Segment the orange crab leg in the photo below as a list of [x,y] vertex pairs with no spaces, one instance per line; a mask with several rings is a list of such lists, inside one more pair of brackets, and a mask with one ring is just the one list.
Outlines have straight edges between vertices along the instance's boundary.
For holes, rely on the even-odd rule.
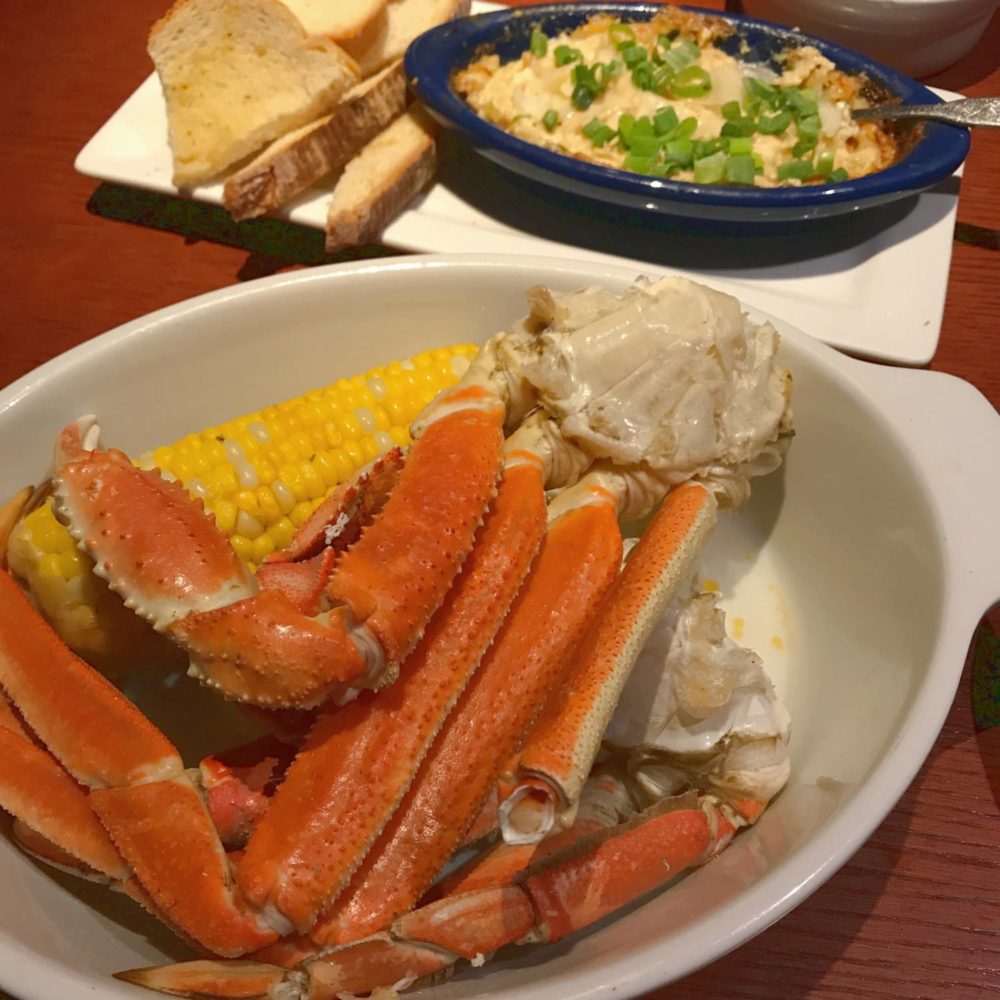
[[616,576],[621,556],[621,539],[612,498],[587,492],[580,502],[550,524],[532,573],[522,588],[495,643],[470,682],[420,768],[406,796],[342,895],[309,934],[319,944],[342,943],[378,931],[416,904],[471,825],[495,783],[501,765],[518,746],[537,717],[546,692],[561,678],[566,662],[582,636],[589,614]]
[[687,484],[669,493],[627,560],[580,647],[572,673],[556,696],[550,699],[541,720],[521,752],[515,782],[501,783],[499,811],[504,838],[509,843],[537,843],[555,826],[558,812],[568,813],[561,822],[568,825],[600,745],[600,741],[641,648],[681,582],[687,576],[716,521],[716,503],[710,492],[700,485]]
[[95,559],[95,570],[135,611],[172,636],[192,655],[191,672],[230,696],[265,706],[314,706],[327,699],[351,700],[360,688],[380,688],[395,678],[400,661],[415,647],[433,613],[441,605],[471,547],[496,488],[501,469],[504,405],[490,390],[473,386],[453,391],[437,401],[386,503],[336,564],[326,588],[325,602],[331,610],[311,617],[299,610],[315,586],[307,580],[291,600],[278,590],[260,590],[200,505],[156,472],[136,470],[121,451],[87,451],[90,428],[85,420],[69,426],[61,438],[61,457],[68,459],[53,479],[57,510],[78,542]]
[[[723,811],[710,800],[687,795],[658,803],[629,822],[597,832],[535,865],[509,884],[447,897],[399,917],[387,931],[325,952],[302,963],[294,973],[285,973],[285,980],[296,976],[308,1000],[333,1000],[345,993],[360,993],[401,984],[409,985],[422,977],[448,969],[462,957],[476,963],[502,946],[518,942],[553,942],[603,918],[687,870],[710,859],[730,841],[735,829]],[[192,981],[186,964],[119,973],[119,978],[154,989],[181,993],[181,984]],[[200,962],[200,995],[222,997],[247,996],[233,990],[239,979],[229,983],[224,963],[214,963],[214,981]],[[278,967],[262,963],[240,969],[240,976],[278,977]]]
[[424,898],[424,904],[445,897],[503,885],[513,880],[516,874],[596,831],[617,825],[635,814],[637,807],[621,777],[613,772],[599,771],[589,778],[581,795],[578,813],[571,827],[551,834],[539,843],[514,845],[499,843],[473,858],[436,884]]
[[344,884],[400,800],[442,722],[482,658],[530,566],[545,529],[545,509],[540,463],[509,468],[476,544],[443,608],[433,619],[420,645],[403,664],[399,681],[389,688],[339,709],[323,712],[249,843],[237,869],[238,882],[249,899],[258,906],[272,905],[304,930]]
[[[112,684],[69,651],[33,608],[8,574],[0,572],[0,685],[37,736],[72,776],[91,789],[88,800],[113,842],[160,911],[175,925],[217,954],[240,954],[275,940],[277,933],[240,909],[228,887],[228,864],[209,816],[174,747]],[[179,884],[190,892],[178,892]]]
[[30,852],[88,877],[100,873],[110,880],[121,881],[128,877],[129,869],[91,809],[86,792],[50,755],[23,735],[0,724],[0,807],[13,815],[19,823],[15,830],[19,841]]

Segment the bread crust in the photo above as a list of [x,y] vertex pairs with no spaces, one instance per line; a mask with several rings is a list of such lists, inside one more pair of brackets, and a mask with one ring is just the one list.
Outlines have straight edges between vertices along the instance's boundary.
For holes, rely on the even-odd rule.
[[297,18],[309,34],[329,37],[337,41],[357,37],[383,10],[389,0],[281,0]]
[[402,62],[397,61],[348,92],[334,111],[278,139],[248,165],[230,176],[224,184],[223,199],[227,211],[237,221],[256,217],[279,208],[329,174],[343,167],[358,151],[406,110],[406,80]]
[[437,163],[435,138],[437,127],[420,107],[413,107],[369,144],[349,163],[334,189],[328,213],[325,245],[328,252],[376,241],[384,229],[433,178]]
[[344,49],[356,60],[364,76],[375,72],[388,63],[403,56],[410,42],[425,31],[450,20],[469,14],[472,0],[390,0],[381,13],[357,36],[344,42]]
[[357,64],[332,40],[310,38],[291,12],[278,0],[178,0],[150,30],[147,47],[157,69],[167,107],[169,139],[174,161],[174,182],[179,186],[192,186],[208,180],[279,136],[329,110],[358,79]]

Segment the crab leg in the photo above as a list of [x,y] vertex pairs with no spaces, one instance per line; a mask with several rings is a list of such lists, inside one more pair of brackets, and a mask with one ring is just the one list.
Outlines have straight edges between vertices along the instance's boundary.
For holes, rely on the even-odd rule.
[[304,930],[344,884],[399,802],[436,733],[489,646],[534,557],[546,525],[540,463],[520,461],[507,470],[480,537],[444,607],[432,621],[418,649],[404,662],[398,683],[377,695],[365,695],[343,708],[322,712],[306,743],[254,833],[236,871],[239,885],[255,905],[275,907]]
[[623,686],[642,647],[681,582],[687,576],[716,520],[716,503],[710,492],[700,485],[686,484],[670,492],[629,556],[578,652],[573,670],[560,691],[548,702],[544,715],[521,752],[514,782],[501,782],[499,814],[504,840],[510,844],[537,844],[557,825],[568,826]]
[[347,942],[382,929],[416,904],[471,825],[495,783],[501,765],[520,744],[536,718],[546,691],[561,679],[567,661],[582,636],[591,612],[616,575],[622,553],[613,496],[587,485],[565,504],[564,513],[550,524],[531,575],[522,588],[497,639],[470,682],[420,768],[407,795],[342,894],[310,932],[311,942],[323,944]]
[[516,874],[596,831],[614,826],[631,818],[640,809],[618,771],[601,768],[589,777],[581,793],[577,815],[571,827],[552,833],[537,844],[512,845],[500,842],[473,858],[436,884],[423,900],[424,904],[449,896],[454,896],[477,890],[501,886],[512,880]]
[[453,390],[434,405],[385,506],[335,566],[325,593],[333,608],[313,617],[304,614],[281,591],[259,589],[205,513],[176,483],[167,482],[157,472],[137,470],[120,451],[87,451],[87,424],[67,429],[60,447],[67,460],[54,479],[57,508],[80,545],[95,558],[95,569],[134,610],[179,642],[192,655],[191,673],[235,698],[267,706],[314,705],[329,698],[349,701],[361,687],[379,688],[393,679],[401,661],[418,642],[428,621],[445,598],[496,491],[501,465],[503,403],[485,388],[474,386]]
[[12,712],[4,699],[0,696],[0,807],[15,816],[15,832],[20,843],[32,853],[84,877],[121,882],[129,876],[129,870],[96,817],[88,801],[86,792],[47,752],[32,741]]
[[156,990],[219,997],[267,996],[262,988],[261,993],[239,992],[250,981],[272,988],[281,983],[289,1000],[332,1000],[346,993],[363,993],[382,987],[410,985],[418,979],[447,970],[462,957],[476,963],[503,946],[514,943],[554,942],[603,918],[687,870],[707,861],[727,845],[736,828],[713,798],[687,795],[662,801],[626,823],[594,833],[527,870],[505,885],[447,897],[399,917],[385,932],[324,952],[288,973],[266,964],[241,963],[235,979],[228,976],[228,964],[199,962],[119,973],[118,978]]
[[[240,954],[275,940],[277,932],[240,908],[229,886],[228,863],[210,818],[174,747],[117,689],[68,650],[35,611],[8,574],[0,572],[0,685],[31,729],[75,780],[91,789],[87,800],[117,849],[167,920],[217,954]],[[86,849],[77,844],[69,849],[79,857]]]

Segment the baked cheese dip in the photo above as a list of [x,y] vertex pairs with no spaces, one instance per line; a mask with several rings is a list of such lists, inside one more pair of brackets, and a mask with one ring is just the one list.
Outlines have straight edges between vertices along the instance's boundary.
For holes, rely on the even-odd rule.
[[812,46],[801,46],[782,54],[780,75],[765,65],[741,62],[715,44],[734,31],[724,20],[666,8],[650,20],[623,24],[606,15],[597,15],[578,28],[551,38],[535,28],[527,52],[502,66],[498,55],[486,54],[453,75],[453,86],[481,117],[523,140],[596,164],[659,177],[702,184],[737,184],[770,187],[837,181],[860,177],[892,165],[899,153],[895,139],[877,122],[853,122],[850,109],[870,106],[862,92],[868,79],[841,71]]

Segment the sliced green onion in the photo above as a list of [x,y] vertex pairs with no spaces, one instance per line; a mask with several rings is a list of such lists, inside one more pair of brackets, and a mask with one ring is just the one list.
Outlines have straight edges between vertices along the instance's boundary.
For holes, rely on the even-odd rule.
[[633,130],[630,142],[630,152],[634,155],[641,157],[650,157],[654,158],[658,155],[661,145],[661,141],[657,136],[640,134]]
[[723,149],[723,140],[720,138],[709,140],[693,140],[693,155],[696,160],[713,155]]
[[793,156],[800,158],[815,149],[818,141],[818,137],[806,137],[798,141],[793,147],[792,152]]
[[597,95],[594,89],[586,83],[578,83],[574,88],[571,95],[571,102],[577,109],[582,110],[588,109]]
[[671,85],[675,75],[674,71],[666,66],[660,66],[654,71],[651,89],[662,96],[672,96]]
[[782,93],[779,89],[754,77],[745,77],[744,82],[744,93],[757,104],[763,102],[773,109],[783,103]]
[[755,171],[755,175],[763,174],[764,166],[763,158],[757,153],[752,153],[752,159],[754,163]]
[[690,138],[697,129],[698,122],[695,117],[689,116],[681,121],[666,137],[671,140],[686,138]]
[[542,116],[542,124],[548,132],[552,132],[559,123],[559,117],[558,112],[554,109],[550,109]]
[[635,118],[631,114],[625,113],[620,116],[618,122],[618,133],[621,138],[622,145],[627,149],[630,143],[632,131],[635,125]]
[[647,173],[653,176],[660,177],[667,177],[679,170],[680,166],[676,163],[656,161],[652,164]]
[[593,68],[593,79],[599,94],[606,89],[612,78],[620,73],[621,64],[616,61],[606,63],[597,63]]
[[631,171],[639,173],[648,173],[654,162],[654,157],[644,156],[638,156],[630,153],[625,159],[624,164],[625,169]]
[[848,180],[849,176],[848,172],[844,167],[839,167],[832,171],[829,176],[829,180],[833,182],[840,182]]
[[620,50],[635,42],[635,32],[631,26],[620,22],[616,22],[609,27],[608,31],[609,37],[613,45]]
[[615,137],[616,133],[612,128],[600,121],[600,119],[594,118],[583,127],[583,134],[598,148],[602,147],[609,141]]
[[654,72],[650,62],[643,62],[633,67],[631,76],[633,84],[640,90],[652,90],[654,85]]
[[649,53],[646,48],[641,45],[635,44],[629,44],[619,49],[623,61],[626,67],[632,68],[644,62],[649,61]]
[[805,179],[811,176],[814,172],[813,166],[809,161],[798,159],[778,165],[777,170],[777,176],[779,180],[796,179]]
[[832,172],[834,168],[834,154],[831,152],[824,152],[818,158],[816,162],[816,172],[824,177],[828,177]]
[[700,49],[693,41],[686,40],[668,49],[663,55],[663,62],[676,72],[680,71],[689,66],[700,58]]
[[532,54],[538,57],[543,57],[547,54],[548,46],[548,39],[546,35],[538,29],[533,29],[530,38],[530,50]]
[[756,130],[756,122],[751,118],[746,117],[724,122],[721,129],[721,135],[724,137],[744,137],[753,135]]
[[652,120],[647,116],[642,116],[634,120],[632,131],[632,136],[641,135],[651,137],[655,135],[655,129]]
[[664,152],[667,160],[674,162],[680,167],[691,167],[694,158],[693,142],[689,139],[668,140],[664,145]]
[[720,151],[710,156],[694,161],[694,182],[704,184],[721,182],[725,175],[726,155]]
[[781,94],[788,108],[796,115],[800,117],[810,117],[818,114],[818,106],[816,96],[813,92],[793,87],[782,89]]
[[792,120],[791,112],[783,111],[771,116],[761,114],[757,127],[761,133],[771,135],[779,135],[785,132]]
[[749,137],[732,137],[728,139],[727,150],[730,155],[748,155],[752,153],[752,139]]
[[740,118],[742,114],[740,103],[736,100],[725,102],[721,107],[721,113],[726,120],[732,120]]
[[676,74],[671,84],[672,92],[679,97],[699,97],[707,95],[712,89],[712,83],[710,75],[702,66],[689,66]]
[[654,131],[657,135],[662,136],[672,132],[679,125],[679,120],[676,112],[672,106],[665,106],[656,112],[653,118]]
[[796,121],[797,132],[800,138],[813,138],[818,137],[821,127],[820,119],[818,114],[801,117]]
[[729,183],[738,184],[753,184],[755,175],[755,165],[751,154],[728,155],[725,162],[725,178]]
[[574,62],[582,61],[583,57],[582,53],[579,49],[573,48],[565,44],[561,44],[554,49],[554,61],[556,66],[562,66]]

